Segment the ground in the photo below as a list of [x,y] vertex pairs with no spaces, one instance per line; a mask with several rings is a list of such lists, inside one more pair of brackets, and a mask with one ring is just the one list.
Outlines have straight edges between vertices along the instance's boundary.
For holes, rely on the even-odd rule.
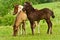
[[52,25],[53,28],[52,29],[53,33],[52,34],[48,34],[46,33],[47,31],[47,25],[45,21],[43,22],[41,19],[40,26],[40,33],[39,35],[37,31],[37,27],[34,29],[36,30],[35,35],[32,35],[29,23],[27,20],[26,25],[26,30],[27,34],[25,35],[19,35],[15,37],[12,36],[13,29],[12,26],[0,26],[0,40],[60,40],[60,2],[52,2],[54,3],[49,3],[41,4],[33,5],[35,9],[36,7],[38,9],[47,8],[45,7],[49,8],[54,11],[55,18],[53,19],[52,17],[51,19],[53,26]]

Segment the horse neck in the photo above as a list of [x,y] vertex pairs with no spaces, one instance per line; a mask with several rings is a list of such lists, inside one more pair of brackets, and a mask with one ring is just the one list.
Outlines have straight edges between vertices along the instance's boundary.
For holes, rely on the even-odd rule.
[[33,9],[35,8],[31,7],[25,11],[28,13],[33,12],[35,10]]
[[21,11],[21,14],[25,14],[27,12]]
[[21,11],[18,13],[18,15],[23,14],[23,15],[27,12]]

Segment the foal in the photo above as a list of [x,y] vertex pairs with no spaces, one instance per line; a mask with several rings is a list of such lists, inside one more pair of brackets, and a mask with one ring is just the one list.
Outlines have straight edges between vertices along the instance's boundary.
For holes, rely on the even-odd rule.
[[[14,7],[14,11],[13,15],[17,14],[15,21],[13,28],[13,32],[14,30],[13,34],[15,37],[18,31],[19,25],[23,24],[22,25],[22,31],[24,31],[20,33],[24,33],[23,32],[25,33],[26,32],[25,29],[25,22],[27,18],[26,13],[22,11],[23,6],[19,5],[15,5]],[[20,27],[20,29],[21,29],[21,28]]]
[[45,19],[48,25],[48,28],[47,33],[48,33],[52,34],[52,23],[50,19],[50,17],[51,15],[53,19],[55,17],[53,11],[49,10],[51,9],[45,8],[40,10],[34,9],[30,3],[29,2],[25,2],[24,4],[23,11],[26,11],[26,14],[30,22],[31,26],[32,34],[34,34],[34,30],[35,26],[34,25],[34,21],[37,21],[39,25],[39,21],[43,19]]
[[[14,31],[13,35],[17,35],[16,34],[18,30],[19,25],[23,24],[22,25],[22,30],[21,33],[24,33],[22,32],[24,29],[24,31],[26,35],[25,27],[25,23],[27,19],[27,16],[25,10],[24,12],[22,11],[23,7],[24,6],[19,5],[15,5],[14,7],[14,11],[13,15],[16,15],[17,14],[13,28],[15,29],[13,29]],[[37,26],[37,22],[35,20],[34,24],[35,28]],[[40,33],[40,30],[38,25],[38,33]],[[20,27],[20,29],[21,29],[21,28]],[[16,30],[16,31],[15,32],[15,30]]]

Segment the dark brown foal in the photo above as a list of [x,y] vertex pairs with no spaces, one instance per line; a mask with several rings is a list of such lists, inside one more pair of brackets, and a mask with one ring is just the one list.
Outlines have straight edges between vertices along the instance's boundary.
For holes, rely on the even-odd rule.
[[48,33],[52,34],[52,23],[50,19],[50,17],[51,15],[53,19],[55,17],[53,11],[49,10],[51,9],[45,8],[40,10],[34,9],[30,3],[29,2],[25,2],[24,4],[23,11],[26,11],[26,14],[30,22],[31,26],[32,34],[34,34],[34,30],[35,26],[34,25],[34,21],[37,21],[39,25],[39,21],[43,19],[45,19],[48,25],[48,28],[47,33]]

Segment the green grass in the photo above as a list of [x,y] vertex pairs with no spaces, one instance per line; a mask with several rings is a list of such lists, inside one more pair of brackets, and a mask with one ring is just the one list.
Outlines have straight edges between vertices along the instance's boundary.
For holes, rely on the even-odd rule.
[[49,8],[54,11],[55,17],[53,20],[51,17],[51,20],[53,24],[53,27],[52,31],[53,29],[53,34],[51,34],[51,35],[46,33],[47,29],[47,25],[45,21],[44,24],[42,20],[40,23],[40,34],[37,33],[37,27],[34,29],[36,30],[35,35],[32,35],[31,32],[30,26],[28,21],[26,24],[26,29],[27,35],[19,35],[15,37],[12,36],[13,29],[12,26],[0,26],[0,40],[60,40],[60,2],[55,2],[53,3],[48,3],[42,4],[34,5],[33,4],[34,8],[41,9],[46,7]]

